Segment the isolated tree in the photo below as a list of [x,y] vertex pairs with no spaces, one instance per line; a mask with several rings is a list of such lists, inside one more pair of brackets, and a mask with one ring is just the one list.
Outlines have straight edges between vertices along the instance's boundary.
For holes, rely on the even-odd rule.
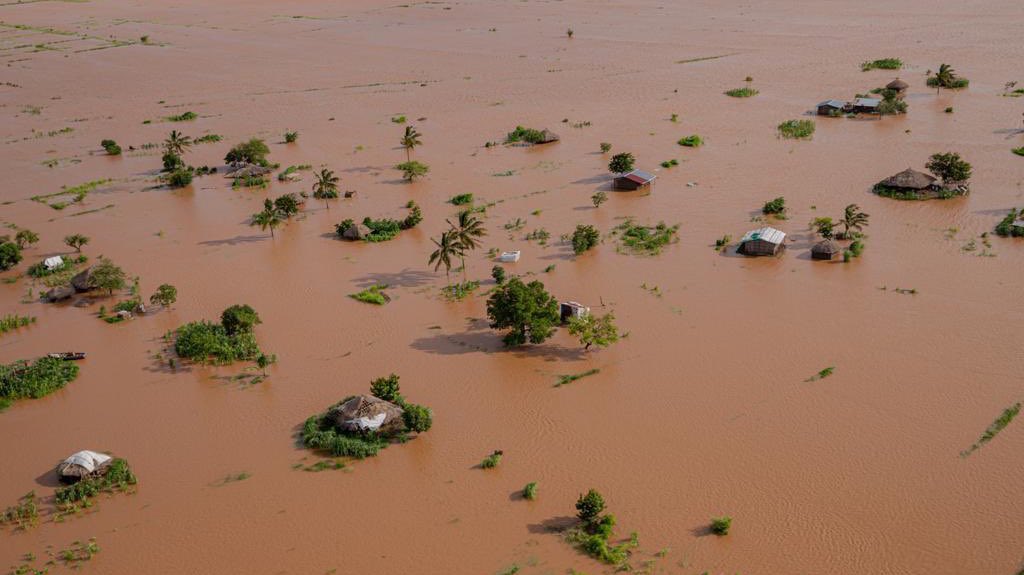
[[487,310],[491,328],[511,330],[502,338],[506,346],[519,346],[528,342],[536,344],[541,343],[552,335],[559,320],[558,301],[545,290],[543,283],[535,280],[526,285],[518,277],[513,277],[505,284],[495,288],[487,302]]
[[818,217],[813,220],[812,227],[815,229],[816,233],[826,240],[831,240],[834,236],[834,225],[832,217]]
[[429,171],[429,166],[417,161],[407,161],[407,162],[396,165],[395,168],[403,172],[403,179],[410,182],[414,181],[417,178],[426,175]]
[[861,233],[864,227],[868,226],[869,214],[861,212],[858,204],[851,204],[845,207],[843,219],[839,222],[844,226],[843,238],[851,238],[851,229],[857,236]]
[[150,303],[153,305],[159,305],[163,307],[168,308],[176,302],[177,298],[177,291],[176,287],[170,284],[162,284],[157,289],[150,297]]
[[446,274],[447,282],[450,286],[450,270],[453,257],[462,257],[462,249],[454,232],[450,230],[441,234],[440,240],[430,239],[438,248],[430,255],[428,263],[434,265],[434,271],[437,272],[442,265],[446,268]]
[[399,376],[393,373],[388,376],[375,379],[371,382],[370,389],[373,396],[386,401],[400,405],[405,404],[404,399],[400,392]]
[[15,242],[21,250],[29,245],[37,243],[39,240],[38,234],[28,229],[20,229],[15,236]]
[[100,257],[98,262],[92,269],[90,275],[90,283],[98,289],[106,290],[111,296],[115,290],[123,289],[127,283],[127,275],[122,269],[107,258]]
[[328,199],[336,199],[338,196],[338,184],[340,180],[330,169],[323,169],[318,173],[314,175],[316,179],[313,185],[313,198],[325,201],[325,207],[329,210]]
[[600,493],[591,488],[585,495],[580,495],[576,504],[577,515],[581,521],[588,525],[596,523],[599,519],[600,513],[604,511],[605,503],[603,498]]
[[5,271],[10,269],[19,263],[22,259],[21,250],[16,243],[7,241],[0,240],[0,271]]
[[497,285],[503,284],[506,278],[506,274],[504,268],[499,265],[494,265],[492,269],[491,275]]
[[246,304],[236,304],[224,309],[221,315],[221,323],[228,335],[234,335],[242,333],[248,333],[252,331],[255,325],[261,324],[262,322],[257,313],[252,307]]
[[266,368],[276,362],[276,355],[272,354],[269,355],[262,352],[260,352],[256,357],[255,361],[257,366],[261,370],[261,374],[265,377],[267,376]]
[[933,154],[930,159],[926,164],[927,169],[942,180],[944,184],[949,183],[966,183],[970,178],[972,174],[972,168],[971,164],[961,159],[958,153],[949,152]]
[[635,159],[631,153],[627,152],[623,152],[613,156],[608,167],[609,171],[616,174],[628,173],[634,169]]
[[83,246],[88,244],[90,240],[88,237],[80,234],[74,234],[64,237],[64,243],[75,250],[80,253]]
[[254,214],[251,219],[251,225],[258,226],[265,231],[269,228],[272,238],[274,238],[274,229],[283,223],[284,219],[280,211],[274,207],[272,201],[266,199],[263,211]]
[[403,408],[403,420],[408,430],[418,433],[422,433],[428,431],[432,426],[432,411],[428,408],[424,406],[416,404],[405,404]]
[[952,86],[957,77],[954,69],[950,65],[943,63],[935,74],[934,83],[937,89],[937,95],[943,86],[944,87],[948,88]]
[[479,239],[488,234],[483,222],[471,214],[468,210],[459,212],[456,224],[446,220],[450,226],[456,242],[458,245],[465,281],[466,277],[465,255],[466,251],[471,251],[477,249],[480,245]]
[[288,218],[300,212],[300,206],[298,198],[294,193],[288,193],[276,198],[273,203],[273,209],[277,210],[284,218]]
[[179,157],[185,154],[194,143],[191,137],[184,135],[176,130],[172,130],[165,140],[163,144],[164,149],[167,154],[172,154]]
[[598,191],[591,197],[594,207],[597,208],[608,200],[608,196],[606,192],[602,191]]
[[407,153],[407,162],[411,162],[411,151],[416,147],[422,145],[422,141],[420,140],[421,134],[416,130],[414,126],[408,125],[405,128],[404,134],[400,141],[401,144],[405,149]]
[[619,333],[614,321],[613,312],[600,317],[589,314],[582,317],[573,317],[569,323],[569,333],[579,338],[580,343],[584,345],[584,349],[588,349],[593,345],[600,347],[606,347],[618,341]]
[[590,249],[598,244],[600,240],[600,234],[595,226],[579,224],[576,228],[571,238],[574,252],[578,255]]
[[266,157],[270,152],[269,148],[262,139],[252,138],[246,142],[240,143],[234,146],[225,157],[225,162],[229,164],[241,164],[246,163],[259,165],[263,166],[267,164]]

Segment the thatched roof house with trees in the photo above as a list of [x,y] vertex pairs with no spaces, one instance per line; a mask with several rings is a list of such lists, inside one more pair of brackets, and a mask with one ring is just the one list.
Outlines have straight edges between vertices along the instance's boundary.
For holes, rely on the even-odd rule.
[[405,424],[403,418],[404,410],[398,405],[370,395],[358,395],[347,399],[331,408],[328,412],[328,417],[334,424],[336,428],[350,432],[360,432],[373,431],[383,433],[392,433],[405,431]]
[[642,188],[651,186],[656,178],[653,174],[640,170],[633,170],[629,172],[617,177],[613,181],[613,187],[618,190],[634,191]]
[[758,229],[747,232],[741,240],[737,249],[737,253],[750,256],[775,255],[785,248],[784,243],[786,233],[771,227],[763,227]]
[[812,246],[811,251],[812,259],[819,260],[831,260],[842,251],[838,244],[831,240],[823,240]]
[[902,97],[905,93],[909,87],[909,84],[897,78],[885,86],[886,89],[896,92],[897,96]]
[[923,199],[935,196],[940,188],[935,177],[929,174],[909,168],[877,183],[873,189],[878,195],[899,199]]

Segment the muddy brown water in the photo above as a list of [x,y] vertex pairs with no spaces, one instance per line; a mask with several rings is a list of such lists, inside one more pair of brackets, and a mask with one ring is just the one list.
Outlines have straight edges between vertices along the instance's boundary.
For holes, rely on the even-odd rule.
[[[0,362],[66,350],[88,351],[79,379],[50,398],[21,402],[0,415],[0,507],[30,490],[49,497],[54,463],[78,449],[108,450],[129,460],[141,479],[136,495],[105,498],[81,517],[0,536],[0,564],[93,536],[103,550],[83,569],[97,573],[493,573],[517,564],[523,573],[603,572],[548,530],[572,515],[576,495],[594,486],[605,495],[621,536],[640,534],[635,566],[652,559],[657,573],[1013,574],[1024,559],[1024,428],[1016,421],[970,458],[960,457],[1004,408],[1023,397],[1024,242],[991,237],[991,249],[981,239],[1010,207],[1024,205],[1024,159],[1014,156],[1024,99],[1001,97],[1004,82],[1021,78],[1023,12],[1016,2],[931,3],[540,2],[474,3],[178,2],[173,7],[113,1],[0,5],[2,220],[40,233],[21,267],[66,250],[59,238],[77,232],[93,238],[84,253],[109,256],[141,281],[144,296],[166,281],[181,291],[175,308],[117,325],[102,323],[89,308],[24,302],[30,281],[0,285],[3,312],[36,315],[37,325],[0,337]],[[608,350],[583,353],[566,332],[541,345],[507,352],[486,325],[484,296],[449,304],[437,296],[446,279],[425,264],[432,244],[456,209],[445,200],[465,191],[488,203],[486,245],[467,259],[469,278],[489,278],[488,248],[524,250],[509,272],[535,273],[556,296],[614,312],[628,337]],[[189,163],[217,165],[231,144],[254,135],[268,139],[274,162],[331,167],[358,196],[329,206],[313,201],[274,237],[246,225],[265,197],[309,188],[312,178],[253,191],[233,190],[222,176],[204,177],[179,192],[153,186],[160,153],[127,150],[160,141],[171,129],[226,138],[192,148]],[[343,470],[308,474],[291,467],[317,460],[294,443],[304,418],[394,371],[407,397],[434,408],[431,432]],[[280,358],[265,382],[248,388],[226,380],[246,367],[168,369],[155,356],[167,331],[244,301],[263,316],[257,339]],[[976,167],[971,196],[943,202],[902,203],[872,196],[870,184],[947,149],[961,152]],[[911,83],[908,116],[875,120],[820,119],[812,141],[777,140],[773,127],[828,98],[848,98],[898,77]],[[680,241],[655,258],[618,254],[612,239],[578,259],[557,238],[582,222],[608,231],[626,217],[680,224]],[[808,221],[851,203],[872,215],[865,255],[850,265],[810,262]],[[782,194],[790,217],[775,224],[792,238],[782,258],[746,259],[712,250],[715,238],[742,235],[763,202]],[[402,215],[410,198],[424,207],[422,226],[378,246],[341,243],[329,237],[340,219]],[[659,175],[653,194],[615,194],[598,210],[589,197],[608,183],[603,140]],[[406,185],[391,166],[404,159],[396,116],[405,115],[424,135],[413,156],[432,167],[428,178]],[[60,212],[27,198],[102,177],[117,180]],[[556,130],[563,140],[551,146],[484,148],[518,124]],[[937,94],[923,86],[925,73],[943,61],[971,79],[969,90]],[[380,309],[345,297],[373,283],[389,283],[394,301]],[[860,72],[861,60],[901,56],[905,70]],[[750,75],[761,95],[740,101],[721,95]],[[734,517],[729,537],[706,536],[710,516]],[[473,467],[495,448],[506,452],[500,467],[486,472]],[[601,373],[555,389],[556,377],[593,368]],[[105,157],[97,144],[108,137],[123,145],[122,158]],[[539,500],[526,503],[514,495],[531,480],[539,483]],[[553,235],[546,248],[521,237],[539,227]],[[707,145],[683,150],[675,141],[696,132]],[[184,124],[161,120],[189,109],[200,117]],[[527,220],[520,233],[502,229],[515,217]],[[297,144],[280,143],[286,130],[301,132]],[[252,477],[223,485],[224,477],[243,472]],[[832,365],[831,378],[804,381]]]

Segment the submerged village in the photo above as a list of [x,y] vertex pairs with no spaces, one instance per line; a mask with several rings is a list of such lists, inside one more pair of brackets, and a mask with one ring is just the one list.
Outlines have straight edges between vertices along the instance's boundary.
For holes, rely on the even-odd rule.
[[[992,262],[1024,253],[1024,199],[1018,183],[987,178],[990,150],[953,140],[892,162],[850,164],[831,147],[807,173],[789,163],[772,174],[743,176],[743,195],[728,192],[728,179],[744,162],[724,159],[718,172],[701,171],[702,153],[741,144],[700,128],[685,109],[653,118],[650,104],[637,105],[633,120],[675,141],[657,148],[617,129],[597,132],[604,117],[563,114],[550,101],[497,128],[478,118],[456,120],[414,108],[346,109],[312,121],[298,108],[281,107],[279,118],[223,122],[198,95],[157,120],[148,115],[109,125],[84,151],[51,153],[33,188],[4,191],[0,247],[3,312],[0,318],[0,425],[29,413],[59,428],[26,457],[20,428],[4,427],[6,452],[0,510],[5,565],[13,574],[167,572],[174,560],[150,549],[135,559],[115,544],[188,522],[175,508],[187,508],[210,547],[176,531],[168,546],[196,552],[190,572],[234,572],[216,556],[218,539],[244,572],[407,572],[417,561],[396,542],[385,548],[362,529],[423,534],[434,549],[454,545],[444,529],[461,529],[475,568],[464,571],[431,554],[420,572],[564,573],[770,573],[789,560],[772,554],[768,571],[750,561],[768,549],[756,517],[774,517],[777,510],[752,512],[746,488],[721,489],[700,473],[670,489],[670,508],[699,486],[717,503],[689,508],[685,525],[645,532],[629,521],[660,500],[657,492],[629,493],[595,472],[642,442],[654,451],[626,475],[684,474],[685,464],[659,465],[657,454],[677,450],[704,470],[729,454],[732,427],[802,417],[779,403],[805,389],[855,385],[843,372],[880,368],[872,338],[917,338],[921,309],[885,328],[900,308],[929,296],[915,284],[862,280],[860,268],[892,257],[891,234],[914,238],[913,248],[884,266],[889,278],[944,240],[943,257]],[[931,64],[891,57],[861,63],[859,84],[814,97],[767,123],[748,107],[778,97],[766,71],[752,67],[729,86],[700,86],[698,98],[729,107],[734,129],[793,151],[829,145],[844,132],[875,130],[913,142],[907,119],[926,118],[926,125],[956,118],[975,98],[1024,103],[1016,82],[978,87],[948,52]],[[982,400],[983,391],[966,390],[981,413],[973,429],[945,429],[914,457],[940,455],[962,469],[1002,442],[1019,447],[1020,394]],[[843,448],[801,447],[820,431],[775,429],[766,435],[791,442],[791,454],[767,456],[757,439],[736,443],[739,461],[720,462],[723,475],[740,474],[751,462],[779,456],[795,469],[756,499],[785,501],[785,487],[810,471],[816,453],[833,464]],[[290,535],[303,532],[301,513],[313,515],[318,548],[334,536],[350,555],[347,566],[304,545],[293,571],[273,544],[278,524]],[[679,396],[691,369],[709,381],[723,368],[752,387],[724,392],[735,413],[696,393]],[[1024,174],[1024,132],[1018,104],[1001,121],[999,165]],[[342,130],[347,116],[380,116],[341,154],[314,153]],[[641,402],[594,390],[641,383],[647,377],[677,388]],[[862,398],[841,387],[851,417],[885,411],[871,396],[897,384],[881,378]],[[970,362],[999,356],[992,380],[1022,358],[1019,339],[999,349],[972,348]],[[217,478],[155,473],[150,445],[175,468],[233,466]],[[820,305],[816,317],[788,324],[791,305],[772,306],[792,290]],[[242,528],[253,514],[262,548],[247,558],[224,533]],[[953,208],[1015,187],[996,208],[952,217]],[[836,566],[828,552],[815,550],[806,572],[872,572]],[[100,379],[111,385],[65,414],[65,398]],[[9,82],[4,108],[30,120],[47,112],[29,110]],[[850,486],[852,499],[871,499],[887,469],[871,465],[864,492]],[[807,486],[818,496],[858,479],[853,470]],[[715,201],[680,213],[654,201],[684,202],[712,188]],[[932,383],[942,378],[931,336],[920,368]],[[697,436],[667,431],[699,420],[716,455],[706,455]],[[693,234],[698,222],[728,211],[731,224],[716,233]],[[979,294],[950,305],[990,325]],[[454,142],[444,127],[455,120],[478,131],[477,142]],[[792,191],[792,183],[832,169],[814,196]],[[775,384],[788,361],[800,361],[806,376],[785,387]],[[879,432],[854,427],[835,444],[874,443]],[[796,523],[822,511],[798,497],[787,505]],[[586,38],[581,25],[551,39],[566,51]],[[426,472],[434,487],[401,483],[441,459],[447,467]],[[967,325],[949,336],[949,354],[978,334]],[[487,547],[487,530],[517,539],[499,551]],[[1010,300],[1001,321],[1011,324],[1021,317],[1020,298]],[[518,188],[500,193],[468,183],[483,179]],[[162,42],[157,31],[126,42],[145,48]],[[703,354],[676,338],[714,339]],[[57,179],[78,168],[91,179],[72,185]],[[865,301],[871,303],[836,295],[860,281]],[[172,397],[182,410],[175,420],[159,413]],[[505,472],[512,488],[476,482]],[[917,388],[931,421],[943,413]],[[443,197],[419,191],[444,177]],[[352,525],[329,535],[328,519]],[[699,412],[712,413],[721,427],[706,426]],[[1016,287],[1000,278],[991,289],[1021,291]],[[132,218],[112,219],[123,201]],[[230,397],[245,397],[246,409],[232,408]],[[748,356],[746,346],[778,346]],[[993,573],[961,566],[946,572]],[[745,356],[726,369],[722,358]],[[53,34],[23,27],[8,32]],[[577,161],[572,177],[559,169]],[[900,556],[906,542],[886,548]]]

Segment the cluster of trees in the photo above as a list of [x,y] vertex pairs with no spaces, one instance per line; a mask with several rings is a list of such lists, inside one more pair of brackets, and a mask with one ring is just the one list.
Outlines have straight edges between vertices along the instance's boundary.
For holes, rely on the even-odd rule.
[[264,201],[263,210],[251,216],[250,226],[259,226],[263,231],[269,228],[272,238],[274,237],[274,229],[299,212],[302,202],[295,193],[287,193],[272,200],[267,197]]
[[254,308],[247,305],[234,305],[222,311],[220,324],[207,321],[192,322],[178,328],[175,343],[175,352],[180,357],[199,362],[211,362],[225,364],[238,360],[255,360],[262,354],[255,340],[254,327],[262,322]]
[[6,235],[0,236],[0,271],[5,271],[12,268],[22,261],[23,256],[21,252],[29,246],[38,242],[39,238],[38,234],[28,229],[19,229],[16,233],[13,239]]
[[610,544],[616,522],[614,515],[610,514],[601,515],[605,509],[605,502],[601,494],[594,489],[590,489],[586,494],[581,494],[576,503],[577,516],[580,521],[579,527],[570,533],[569,540],[587,554],[602,562],[612,565],[622,565],[628,558],[632,549],[638,545],[635,533],[628,541],[617,545]]
[[[857,239],[862,236],[863,228],[867,227],[870,218],[869,214],[862,212],[858,204],[849,204],[844,210],[843,216],[837,223],[830,217],[816,217],[812,224],[818,235],[827,240],[835,239]],[[838,234],[834,231],[837,224],[843,226],[843,231]]]
[[474,250],[481,246],[480,239],[488,233],[480,219],[467,210],[458,213],[457,221],[446,220],[450,227],[447,231],[443,232],[439,239],[430,238],[437,248],[430,254],[428,263],[434,266],[434,272],[438,271],[443,266],[446,270],[446,277],[450,285],[450,271],[455,257],[460,259],[465,282],[466,278],[465,256],[467,251]]

